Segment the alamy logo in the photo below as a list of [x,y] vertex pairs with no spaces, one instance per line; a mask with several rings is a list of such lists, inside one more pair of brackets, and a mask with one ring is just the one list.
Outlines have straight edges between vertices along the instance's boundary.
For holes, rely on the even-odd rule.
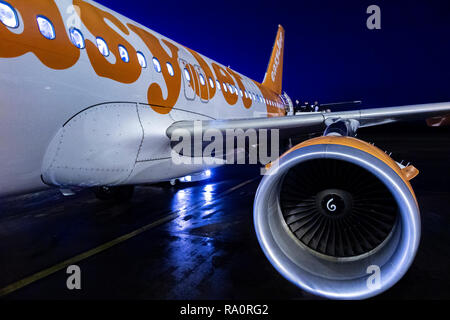
[[280,63],[281,53],[283,41],[283,34],[284,33],[280,32],[279,38],[277,41],[277,50],[274,61],[273,69],[271,73],[271,78],[274,83],[275,81],[275,80],[278,68]]
[[381,29],[381,10],[379,6],[375,5],[371,5],[367,8],[366,13],[368,14],[372,14],[367,18],[366,25],[369,30],[380,29]]
[[[207,165],[205,166],[228,164],[260,164],[265,166],[271,162],[272,174],[277,167],[277,160],[280,152],[279,137],[279,129],[261,129],[257,130],[253,129],[227,129],[223,131],[213,128],[203,128],[202,121],[194,121],[193,131],[180,128],[175,130],[171,135],[171,143],[172,149],[171,154],[172,160],[175,165]],[[268,174],[265,167],[261,170],[261,174]]]
[[66,273],[70,275],[67,279],[66,284],[67,288],[70,290],[81,290],[81,270],[79,266],[75,265],[69,265],[71,266],[67,267]]
[[75,5],[70,5],[69,7],[68,5],[66,12],[69,16],[66,21],[66,25],[69,29],[73,27],[79,29],[81,28],[80,9],[80,7]]
[[379,266],[377,265],[371,265],[367,267],[366,273],[371,275],[367,278],[366,284],[368,289],[372,290],[376,290],[381,289],[381,270]]

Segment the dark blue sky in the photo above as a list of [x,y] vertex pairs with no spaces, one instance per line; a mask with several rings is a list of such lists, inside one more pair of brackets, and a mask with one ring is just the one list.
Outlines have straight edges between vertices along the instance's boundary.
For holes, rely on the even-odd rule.
[[[283,88],[291,97],[309,101],[317,100],[324,103],[358,99],[362,99],[365,106],[381,106],[446,101],[450,101],[450,7],[447,1],[402,1],[398,0],[382,1],[330,1],[256,1],[214,0],[204,1],[186,0],[182,1],[164,0],[99,0],[98,2],[168,37],[240,72],[258,81],[262,81],[268,62],[278,23],[286,29]],[[366,9],[372,3],[381,7],[381,30],[367,30],[366,25]]]

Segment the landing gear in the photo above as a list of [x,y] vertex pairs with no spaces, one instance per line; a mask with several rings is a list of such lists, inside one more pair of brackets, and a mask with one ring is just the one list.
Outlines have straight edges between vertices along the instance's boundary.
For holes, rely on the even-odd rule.
[[105,201],[124,202],[131,200],[134,192],[134,186],[121,186],[113,187],[103,186],[94,188],[94,192],[97,198],[97,199]]

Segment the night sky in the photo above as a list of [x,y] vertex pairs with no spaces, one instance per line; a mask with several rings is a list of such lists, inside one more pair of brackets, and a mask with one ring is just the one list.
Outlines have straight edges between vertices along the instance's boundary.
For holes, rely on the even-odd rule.
[[[278,24],[282,24],[286,31],[284,61],[283,89],[294,99],[310,102],[316,100],[323,103],[362,99],[365,106],[369,107],[450,101],[450,1],[401,1],[397,0],[383,1],[257,1],[211,0],[207,1],[139,0],[99,0],[98,2],[170,38],[244,74],[261,83],[268,63]],[[371,3],[381,7],[381,30],[368,30],[366,26],[367,15],[366,10]]]

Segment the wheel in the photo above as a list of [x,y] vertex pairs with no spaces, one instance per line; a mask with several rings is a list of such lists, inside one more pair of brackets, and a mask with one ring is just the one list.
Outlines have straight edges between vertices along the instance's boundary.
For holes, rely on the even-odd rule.
[[94,192],[97,198],[97,199],[105,201],[124,202],[131,200],[134,192],[134,186],[121,186],[113,187],[104,186],[100,187],[94,188]]

